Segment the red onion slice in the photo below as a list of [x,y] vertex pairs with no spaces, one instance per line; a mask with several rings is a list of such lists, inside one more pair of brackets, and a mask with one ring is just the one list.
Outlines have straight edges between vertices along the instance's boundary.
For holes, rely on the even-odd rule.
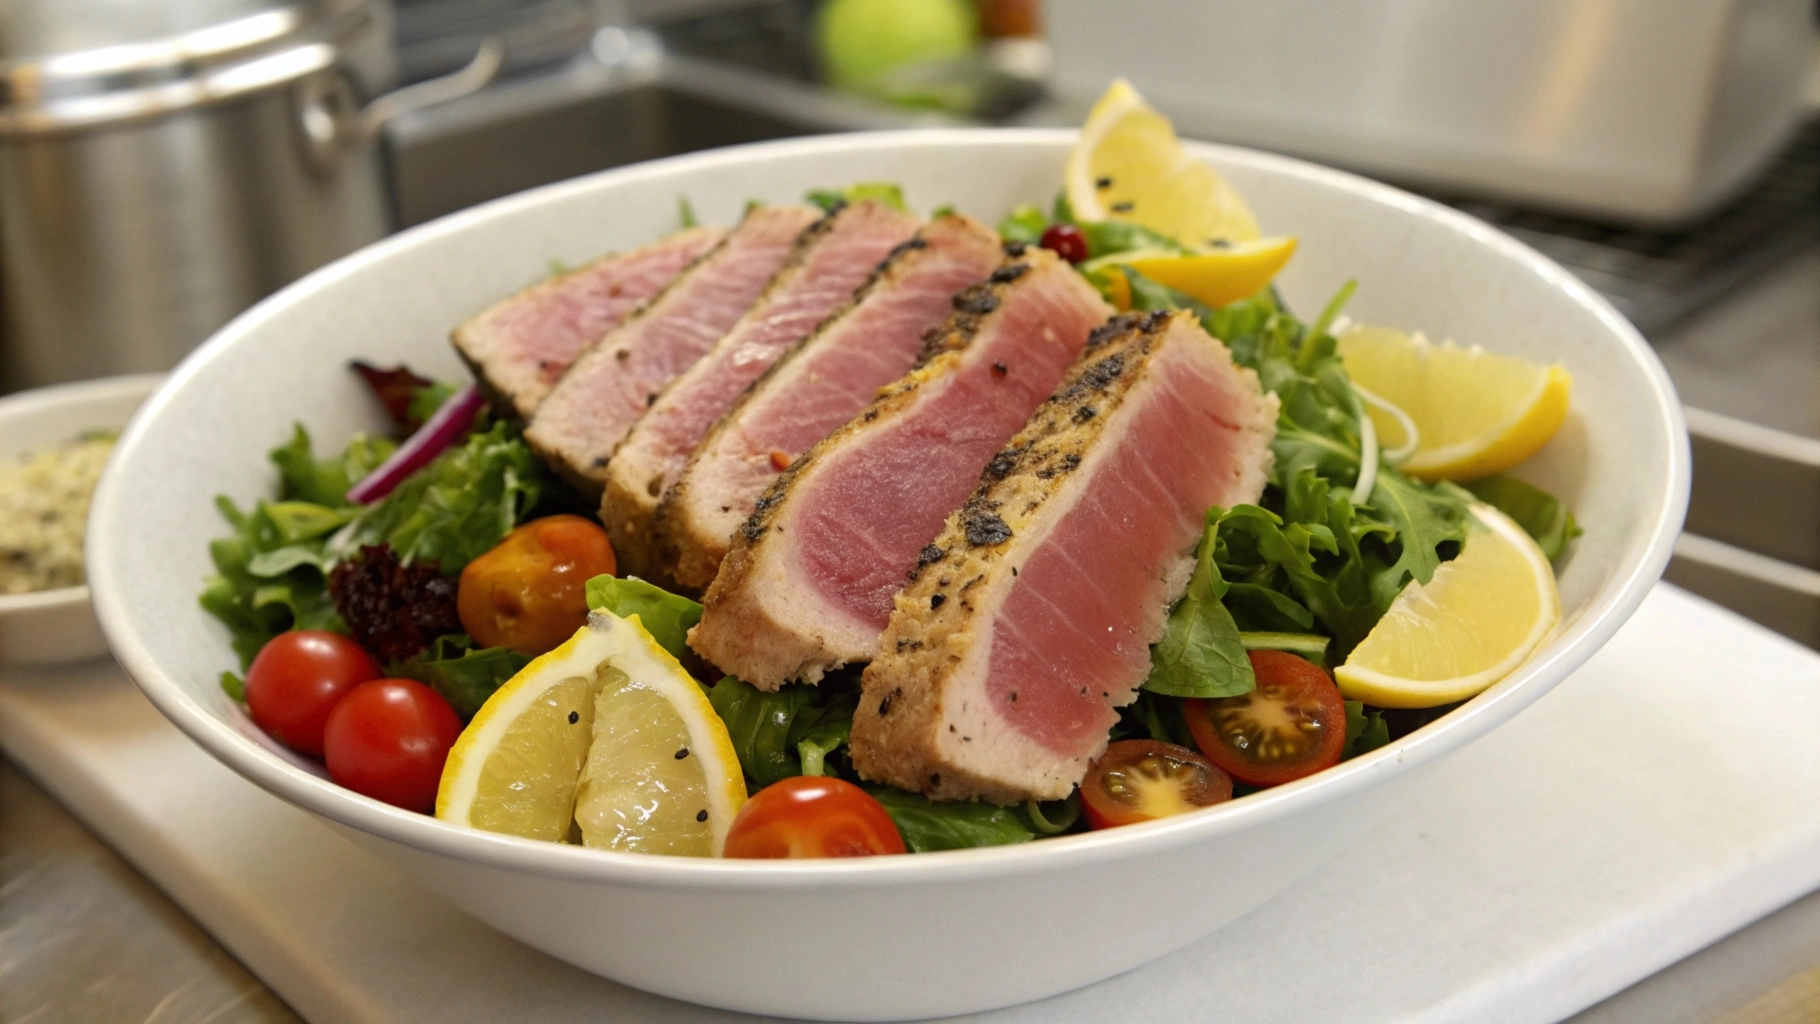
[[466,433],[483,404],[483,399],[475,385],[469,382],[452,394],[423,425],[402,444],[377,468],[348,490],[346,497],[356,504],[368,504],[386,497],[407,477],[423,467],[462,437]]

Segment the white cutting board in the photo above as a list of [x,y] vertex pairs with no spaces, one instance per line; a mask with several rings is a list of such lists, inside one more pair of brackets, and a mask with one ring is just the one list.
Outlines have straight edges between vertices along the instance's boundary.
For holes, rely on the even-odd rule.
[[[1148,966],[1075,993],[974,1018],[996,1024],[1217,1018],[1230,1021],[1542,1022],[1566,1017],[1820,886],[1820,656],[1677,589],[1662,584],[1611,643],[1549,697],[1422,779],[1401,815],[1382,824],[1330,868],[1214,936]],[[0,682],[0,745],[196,918],[304,1017],[316,1022],[730,1021],[739,1015],[672,1002],[593,977],[519,944],[452,909],[302,813],[232,774],[168,725],[111,664],[47,673],[8,672]],[[840,942],[838,922],[780,922],[779,946],[811,957],[817,942]]]

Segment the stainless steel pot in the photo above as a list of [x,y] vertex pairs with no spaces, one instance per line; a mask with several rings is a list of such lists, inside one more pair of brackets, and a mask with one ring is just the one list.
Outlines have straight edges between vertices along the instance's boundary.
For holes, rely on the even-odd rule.
[[472,64],[452,75],[387,93],[394,82],[389,3],[373,0],[10,0],[0,4],[0,295],[7,330],[0,337],[0,391],[109,374],[167,368],[229,318],[301,274],[388,233],[393,222],[378,134],[389,117],[479,89],[499,67],[499,46],[486,43]]

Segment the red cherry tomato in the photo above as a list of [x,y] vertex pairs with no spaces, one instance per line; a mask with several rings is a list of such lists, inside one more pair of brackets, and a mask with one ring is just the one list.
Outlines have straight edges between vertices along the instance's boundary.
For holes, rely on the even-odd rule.
[[507,647],[532,657],[543,654],[570,638],[586,621],[585,582],[592,577],[617,571],[616,558],[606,533],[599,525],[579,516],[562,514],[533,520],[514,529],[496,546],[468,564],[460,576],[456,607],[464,630],[482,647]]
[[1211,761],[1242,782],[1260,787],[1282,784],[1331,767],[1340,760],[1347,726],[1343,699],[1333,680],[1321,667],[1288,652],[1261,650],[1248,652],[1258,685],[1251,693],[1235,697],[1185,700],[1184,715],[1197,746]]
[[359,685],[338,704],[329,717],[325,734],[326,763],[332,780],[349,789],[408,810],[427,812],[433,807],[446,757],[463,727],[446,700],[428,686],[409,679],[378,679]]
[[1082,808],[1091,828],[1098,829],[1137,823],[1188,812],[1231,799],[1233,784],[1229,775],[1189,748],[1148,739],[1114,741],[1089,768],[1081,784]]
[[344,696],[361,683],[377,678],[382,672],[372,657],[354,641],[337,633],[315,630],[299,630],[279,634],[261,648],[249,668],[245,682],[246,703],[253,721],[270,736],[294,750],[320,757],[324,748],[324,730],[331,711]]
[[785,779],[761,790],[744,805],[729,828],[723,855],[730,858],[787,859],[859,856],[906,853],[906,847],[891,817],[882,805],[858,786],[832,777],[801,776]]
[[1090,254],[1086,238],[1080,228],[1072,224],[1058,223],[1051,226],[1045,230],[1040,239],[1041,247],[1051,250],[1071,264],[1077,264],[1085,261]]

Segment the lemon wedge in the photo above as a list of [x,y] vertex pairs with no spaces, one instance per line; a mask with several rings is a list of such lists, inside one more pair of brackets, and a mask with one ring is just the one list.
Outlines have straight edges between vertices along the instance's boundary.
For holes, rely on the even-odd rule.
[[1297,242],[1293,236],[1252,239],[1202,253],[1184,255],[1160,250],[1143,250],[1110,254],[1082,264],[1081,268],[1090,278],[1104,282],[1113,304],[1123,311],[1131,308],[1129,281],[1114,268],[1119,265],[1128,266],[1149,279],[1180,291],[1213,309],[1250,297],[1267,286],[1293,255]]
[[1491,506],[1474,503],[1466,540],[1458,557],[1439,566],[1427,585],[1411,582],[1395,599],[1385,615],[1334,674],[1345,697],[1381,707],[1425,708],[1461,700],[1477,694],[1513,671],[1541,645],[1559,621],[1560,605],[1552,566],[1532,538],[1516,523]]
[[488,699],[452,748],[439,787],[435,816],[457,824],[545,841],[578,841],[599,848],[718,857],[730,822],[746,798],[743,777],[727,731],[694,679],[649,635],[636,615],[624,619],[596,610],[583,628],[558,648],[532,661]]
[[[1352,382],[1403,410],[1417,426],[1420,441],[1413,454],[1397,468],[1405,474],[1427,480],[1469,480],[1501,473],[1528,459],[1554,436],[1568,414],[1573,378],[1560,364],[1542,365],[1449,342],[1434,345],[1422,336],[1386,328],[1360,327],[1341,333],[1337,345]],[[1370,410],[1384,446],[1399,448],[1403,430],[1394,417],[1375,407]]]
[[1094,106],[1066,163],[1064,189],[1075,216],[1083,222],[1122,218],[1159,232],[1192,249],[1249,241],[1260,235],[1254,216],[1241,197],[1210,165],[1185,153],[1168,119],[1150,107],[1128,82],[1118,78]]

